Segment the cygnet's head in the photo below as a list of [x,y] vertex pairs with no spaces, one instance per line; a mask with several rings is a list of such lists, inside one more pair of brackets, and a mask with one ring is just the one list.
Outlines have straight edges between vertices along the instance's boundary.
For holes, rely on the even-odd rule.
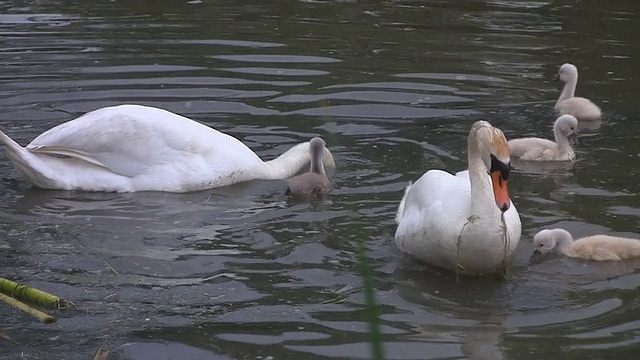
[[535,235],[533,240],[534,246],[534,251],[544,254],[553,251],[560,242],[567,241],[571,242],[573,239],[570,233],[563,229],[557,228],[555,229],[545,229],[539,232]]
[[325,141],[321,138],[319,137],[315,137],[310,140],[309,145],[309,150],[311,154],[322,154],[323,151],[326,145]]
[[578,75],[578,71],[575,65],[569,63],[565,63],[560,67],[557,76],[556,74],[556,79],[560,80],[565,83],[572,81],[577,80]]
[[475,148],[480,154],[486,168],[491,177],[496,205],[503,212],[507,211],[510,206],[510,198],[508,192],[507,182],[510,171],[510,150],[506,138],[503,133],[499,128],[494,127],[489,123],[485,121],[477,121],[472,126],[469,136],[469,148]]
[[309,144],[310,162],[310,171],[316,173],[321,174],[325,174],[325,171],[323,163],[323,157],[325,150],[326,143],[321,137],[315,137],[310,140]]
[[561,116],[555,121],[554,128],[561,132],[564,136],[568,138],[569,142],[573,145],[578,145],[577,131],[578,127],[578,120],[574,116],[566,114]]

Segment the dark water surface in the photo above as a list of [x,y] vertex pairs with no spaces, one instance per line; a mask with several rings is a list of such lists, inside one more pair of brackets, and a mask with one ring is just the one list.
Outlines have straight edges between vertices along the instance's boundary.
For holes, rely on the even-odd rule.
[[[640,346],[640,262],[596,264],[554,257],[530,262],[532,235],[546,226],[563,226],[578,236],[600,232],[638,237],[640,221],[640,128],[637,115],[640,84],[640,1],[552,1],[194,1],[0,1],[0,128],[24,145],[46,129],[102,106],[131,103],[159,106],[197,120],[238,137],[266,160],[317,134],[325,138],[337,161],[336,189],[324,203],[292,204],[284,199],[285,181],[257,182],[190,194],[99,194],[33,190],[13,168],[2,151],[0,157],[0,274],[53,292],[74,301],[77,307],[56,313],[58,323],[46,326],[4,305],[0,306],[0,323],[19,345],[0,340],[1,359],[89,359],[102,343],[111,347],[110,359],[368,359],[368,328],[356,252],[357,233],[363,228],[374,272],[388,359],[636,359]],[[578,94],[591,98],[603,108],[603,123],[582,130],[577,161],[572,167],[516,170],[509,182],[512,197],[522,216],[523,234],[506,283],[490,278],[461,278],[401,256],[393,246],[394,214],[405,185],[433,166],[455,171],[466,168],[466,135],[472,122],[484,118],[504,130],[508,137],[531,135],[551,137],[552,108],[561,86],[551,81],[559,64],[572,61],[580,70]]]

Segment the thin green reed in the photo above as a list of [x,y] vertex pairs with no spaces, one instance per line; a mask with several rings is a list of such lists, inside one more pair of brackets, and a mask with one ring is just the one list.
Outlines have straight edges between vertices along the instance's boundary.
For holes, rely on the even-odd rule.
[[[375,297],[375,288],[373,275],[366,253],[366,246],[365,235],[361,225],[357,226],[357,252],[360,271],[363,281],[366,309],[369,326],[370,339],[372,348],[372,360],[385,360],[384,351],[384,344],[379,323],[379,312]],[[332,121],[331,116],[325,112],[322,117],[323,122],[327,123]],[[325,108],[329,105],[322,100],[319,104],[321,108]]]
[[384,344],[379,323],[379,312],[375,297],[375,287],[374,283],[373,272],[369,264],[366,252],[365,236],[361,226],[359,225],[357,235],[357,251],[360,268],[360,272],[363,279],[363,283],[365,299],[367,319],[369,325],[369,329],[372,353],[372,360],[384,360]]

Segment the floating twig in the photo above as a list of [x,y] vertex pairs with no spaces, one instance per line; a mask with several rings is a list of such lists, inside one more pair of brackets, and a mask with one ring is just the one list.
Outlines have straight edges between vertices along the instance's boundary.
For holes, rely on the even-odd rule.
[[504,248],[504,256],[502,262],[501,272],[500,274],[505,281],[508,277],[508,264],[510,256],[510,239],[507,230],[506,221],[503,213],[502,212],[501,217],[502,226],[501,227],[503,232]]
[[118,276],[119,274],[105,259],[101,258],[101,259],[111,271],[114,275]]
[[464,230],[468,224],[472,223],[480,219],[480,217],[475,215],[472,215],[467,218],[467,220],[463,226],[457,239],[456,249],[457,251],[457,263],[455,269],[456,267],[455,273],[456,271],[456,281],[459,282],[459,280],[460,270],[466,274],[466,269],[460,262],[460,246],[462,241],[462,237]]

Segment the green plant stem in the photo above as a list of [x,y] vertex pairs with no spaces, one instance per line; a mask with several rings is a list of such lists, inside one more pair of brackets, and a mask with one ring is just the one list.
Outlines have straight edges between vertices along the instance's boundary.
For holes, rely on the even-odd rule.
[[380,330],[378,308],[375,297],[375,288],[373,276],[366,254],[365,237],[363,232],[359,230],[358,243],[358,256],[361,275],[363,279],[363,283],[366,307],[366,311],[368,319],[371,344],[372,348],[372,360],[384,360],[384,347],[382,335]]
[[59,309],[68,307],[68,301],[57,296],[48,293],[41,290],[24,285],[19,284],[10,280],[4,278],[0,278],[0,290],[10,295],[15,295],[21,298],[29,301],[35,303],[47,306],[55,309]]

